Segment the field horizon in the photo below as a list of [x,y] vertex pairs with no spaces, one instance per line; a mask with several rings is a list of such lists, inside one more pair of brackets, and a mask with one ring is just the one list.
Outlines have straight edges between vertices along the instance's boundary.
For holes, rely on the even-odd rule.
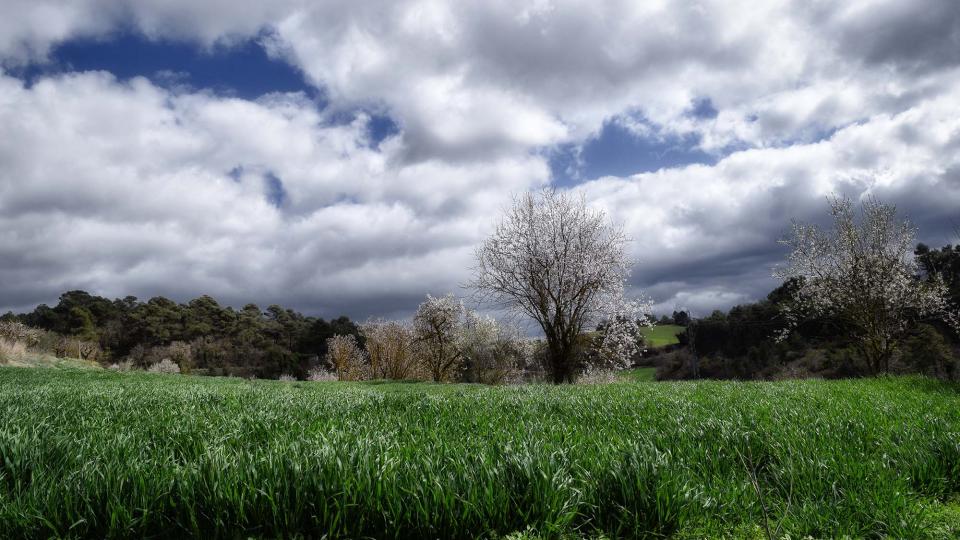
[[551,385],[498,386],[396,382],[291,382],[117,372],[93,369],[0,367],[0,472],[0,533],[5,537],[64,536],[91,537],[230,535],[332,537],[633,537],[642,536],[763,538],[766,526],[794,537],[874,536],[950,538],[960,531],[960,392],[957,385],[917,376],[832,381],[734,382],[626,382],[555,387]]

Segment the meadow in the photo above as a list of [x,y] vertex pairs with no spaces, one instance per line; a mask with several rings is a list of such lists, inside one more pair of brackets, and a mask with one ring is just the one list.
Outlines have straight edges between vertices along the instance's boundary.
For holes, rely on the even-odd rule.
[[640,331],[643,336],[647,346],[655,348],[679,343],[678,335],[686,331],[684,326],[666,324],[664,325],[658,325],[651,327],[641,327]]
[[555,387],[536,385],[493,387],[412,383],[335,383],[262,381],[71,369],[0,368],[0,537],[296,537],[458,538],[491,537],[764,537],[768,536],[950,538],[960,533],[960,387],[918,377],[836,381],[623,383]]

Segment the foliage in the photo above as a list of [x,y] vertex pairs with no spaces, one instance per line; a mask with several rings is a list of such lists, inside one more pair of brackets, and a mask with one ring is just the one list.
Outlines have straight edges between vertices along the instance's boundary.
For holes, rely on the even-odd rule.
[[794,223],[791,235],[783,243],[792,248],[788,263],[775,274],[784,279],[793,279],[797,285],[793,302],[782,304],[787,320],[795,324],[804,316],[829,317],[838,323],[838,330],[849,336],[871,372],[889,371],[890,360],[914,323],[923,317],[950,317],[946,287],[941,279],[917,280],[918,267],[911,253],[916,231],[910,223],[897,218],[895,207],[869,198],[862,203],[859,220],[849,199],[837,198],[830,201],[831,213],[834,222],[832,230],[822,230],[819,226]]
[[36,346],[52,353],[90,359],[91,354],[106,363],[127,359],[145,369],[169,353],[164,351],[175,343],[182,353],[189,346],[189,357],[173,358],[186,370],[212,374],[234,374],[272,379],[286,372],[305,379],[309,369],[325,356],[327,339],[338,334],[359,337],[359,328],[346,316],[331,320],[306,316],[274,304],[263,310],[251,303],[239,310],[222,306],[210,296],[201,296],[182,305],[160,296],[143,302],[132,296],[111,300],[81,291],[68,291],[61,296],[56,307],[38,306],[33,312],[16,316],[17,322],[68,337],[67,341]]
[[927,324],[920,324],[905,342],[903,359],[914,371],[937,377],[948,379],[960,379],[960,363],[954,355],[944,337],[934,326]]
[[[544,332],[553,383],[572,382],[576,367],[577,343],[585,327],[603,322],[629,324],[644,317],[638,310],[641,306],[624,298],[624,288],[631,264],[625,250],[627,240],[622,230],[609,224],[604,214],[587,206],[586,201],[555,190],[545,190],[538,193],[527,193],[518,198],[476,253],[476,264],[472,286],[483,298],[535,320]],[[626,344],[617,332],[617,345]]]
[[[718,537],[755,529],[767,518],[792,538],[926,538],[942,531],[940,503],[960,494],[960,387],[920,377],[834,381],[647,383],[561,386],[537,385],[495,387],[406,383],[285,383],[228,378],[164,377],[99,370],[48,370],[0,368],[0,538],[206,537],[451,538],[496,537],[523,530],[536,537]],[[762,507],[752,480],[756,478],[767,512]]]
[[960,305],[960,245],[947,245],[939,249],[932,249],[922,243],[917,245],[914,252],[920,266],[928,280],[939,279],[947,285],[952,305],[956,306]]

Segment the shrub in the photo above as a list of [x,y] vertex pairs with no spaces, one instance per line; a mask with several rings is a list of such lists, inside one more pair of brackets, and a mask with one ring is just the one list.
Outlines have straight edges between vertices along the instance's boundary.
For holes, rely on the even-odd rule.
[[903,353],[903,362],[912,370],[925,374],[947,379],[957,378],[960,374],[958,369],[957,360],[954,356],[943,335],[934,327],[928,324],[921,324],[906,341]]
[[372,378],[397,380],[404,379],[416,378],[418,374],[417,355],[414,345],[413,331],[408,324],[396,321],[370,320],[362,326],[366,350]]
[[12,343],[21,343],[26,347],[33,347],[37,345],[43,336],[43,331],[29,327],[19,322],[4,321],[0,321],[0,338],[4,339]]
[[164,359],[168,359],[177,364],[183,372],[189,373],[192,362],[193,354],[191,344],[179,341],[175,341],[165,346],[154,347],[143,352],[143,361],[148,365],[154,365]]
[[326,381],[337,381],[338,379],[336,374],[328,370],[322,366],[318,366],[309,371],[308,380],[311,381],[315,381],[319,382]]
[[150,367],[148,371],[153,373],[176,374],[180,373],[180,366],[168,358],[165,358]]
[[21,360],[26,352],[26,347],[24,343],[16,341],[9,341],[5,338],[0,338],[0,363],[4,363]]
[[326,360],[335,370],[339,380],[361,380],[365,378],[366,372],[364,352],[357,346],[355,335],[335,335],[327,340],[327,351]]
[[54,347],[53,353],[59,358],[77,358],[86,360],[97,361],[104,355],[98,343],[94,341],[84,340],[73,337],[64,336],[59,338]]
[[618,381],[618,372],[612,369],[596,366],[589,364],[581,373],[576,380],[577,384],[606,384]]
[[296,377],[293,376],[289,374],[283,374],[279,376],[278,380],[284,382],[293,382],[297,381]]

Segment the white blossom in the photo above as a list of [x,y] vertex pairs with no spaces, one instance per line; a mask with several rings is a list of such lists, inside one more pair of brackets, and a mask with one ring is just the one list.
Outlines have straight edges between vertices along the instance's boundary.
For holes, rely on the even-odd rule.
[[414,334],[424,366],[434,381],[446,380],[458,369],[463,359],[465,317],[467,311],[461,301],[451,294],[439,298],[428,295],[426,300],[418,306],[413,321]]
[[836,322],[839,330],[848,334],[873,373],[888,369],[890,359],[910,326],[921,318],[938,317],[956,323],[955,316],[949,311],[946,286],[937,278],[929,282],[918,280],[918,268],[912,253],[916,231],[908,221],[897,219],[895,207],[870,198],[863,202],[858,220],[851,201],[846,198],[832,198],[830,204],[834,224],[832,229],[824,230],[814,225],[794,223],[789,237],[782,242],[793,250],[786,265],[776,270],[775,276],[792,282],[795,288],[793,301],[783,304],[783,310],[789,324],[781,339],[806,316],[820,317]]
[[555,190],[545,190],[537,193],[528,193],[518,198],[493,233],[477,251],[473,285],[482,298],[531,318],[539,324],[546,338],[549,362],[554,382],[572,382],[577,340],[586,326],[617,319],[615,311],[624,305],[623,292],[631,265],[625,251],[627,239],[621,228],[609,224],[604,213],[590,208],[582,197],[574,197]]
[[358,346],[355,336],[349,335],[336,335],[326,340],[327,348],[326,359],[333,368],[339,380],[343,381],[350,380],[360,380],[364,378],[365,362],[364,352]]

